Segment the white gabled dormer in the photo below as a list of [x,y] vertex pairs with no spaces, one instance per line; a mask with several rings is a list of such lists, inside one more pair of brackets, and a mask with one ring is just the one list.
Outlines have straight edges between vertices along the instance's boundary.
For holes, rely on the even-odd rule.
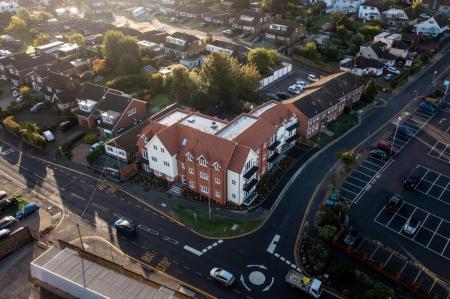
[[167,180],[172,181],[178,176],[178,169],[177,165],[176,154],[172,156],[167,149],[162,141],[155,135],[145,146],[147,153],[149,168],[155,175],[166,178]]
[[[242,205],[244,201],[251,200],[255,190],[254,180],[257,180],[256,173],[249,173],[250,177],[246,176],[249,178],[244,177],[251,169],[253,167],[258,165],[257,158],[258,160],[258,156],[256,152],[250,149],[247,156],[240,173],[231,170],[227,170],[227,200],[234,203],[238,205]],[[253,186],[248,190],[244,190],[248,184],[252,184]]]

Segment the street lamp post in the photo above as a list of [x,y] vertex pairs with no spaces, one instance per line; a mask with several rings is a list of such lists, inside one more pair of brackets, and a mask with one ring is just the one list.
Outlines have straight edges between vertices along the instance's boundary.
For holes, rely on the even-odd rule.
[[435,70],[433,74],[433,78],[432,83],[434,84],[435,83],[435,79],[437,74],[437,70]]
[[397,134],[400,120],[402,118],[398,117],[397,120],[396,127],[393,139],[393,141],[390,148],[390,154],[392,157],[394,147]]

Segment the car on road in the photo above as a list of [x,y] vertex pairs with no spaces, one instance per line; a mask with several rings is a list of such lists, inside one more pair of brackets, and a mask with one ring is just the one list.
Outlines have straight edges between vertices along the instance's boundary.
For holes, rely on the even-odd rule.
[[267,92],[265,95],[268,99],[278,101],[281,99],[274,93],[272,92]]
[[386,70],[391,73],[398,75],[400,74],[400,72],[397,68],[393,67],[387,67],[387,68]]
[[405,224],[403,228],[403,230],[405,233],[410,235],[414,235],[419,227],[421,222],[417,219],[413,217],[410,217]]
[[420,167],[417,167],[410,171],[410,172],[403,182],[403,184],[406,189],[414,189],[420,181],[425,174],[425,169]]
[[8,228],[15,224],[17,221],[14,217],[10,216],[7,216],[0,219],[0,229],[3,229]]
[[389,155],[383,150],[378,149],[374,149],[370,151],[369,150],[369,155],[375,158],[385,161],[389,159]]
[[412,138],[414,136],[414,132],[408,127],[404,125],[399,125],[397,129],[397,134],[408,138]]
[[1,200],[7,197],[7,192],[5,191],[0,191],[0,200]]
[[68,130],[75,125],[75,122],[71,120],[66,120],[68,121],[64,121],[59,124],[58,127],[62,132],[63,130],[63,132]]
[[279,53],[285,53],[289,47],[290,46],[284,45],[283,45],[279,47],[278,50]]
[[319,80],[319,79],[316,75],[312,74],[309,74],[307,77],[307,79],[313,82],[315,82]]
[[226,286],[229,286],[233,284],[235,280],[235,279],[234,275],[227,271],[223,269],[219,268],[212,268],[210,272],[210,277],[215,280],[219,282],[220,282]]
[[230,29],[226,29],[222,31],[222,33],[224,36],[231,37],[233,35],[233,31]]
[[420,108],[426,111],[431,113],[435,113],[437,110],[437,108],[433,105],[427,102],[423,101],[419,104],[419,108]]
[[394,146],[389,142],[385,140],[378,141],[377,148],[384,151],[388,154],[392,155],[396,155],[398,152],[399,151],[397,147]]
[[128,235],[134,235],[136,232],[136,225],[130,220],[122,218],[120,218],[114,222],[114,226],[118,232]]
[[285,92],[278,92],[275,94],[279,97],[278,98],[283,100],[288,99],[292,96],[291,95]]
[[252,41],[254,43],[258,43],[262,41],[263,39],[264,38],[260,36],[256,36]]
[[16,212],[16,218],[18,219],[22,219],[30,215],[39,209],[39,205],[35,203],[28,203],[20,210]]
[[395,76],[394,74],[390,73],[386,75],[385,74],[384,79],[385,81],[389,81],[393,79]]
[[45,108],[46,104],[45,102],[40,102],[34,105],[34,106],[30,108],[30,112],[37,112],[42,109]]
[[55,140],[55,138],[53,134],[50,130],[45,131],[43,133],[44,137],[47,142],[51,142]]
[[292,85],[288,87],[288,91],[292,93],[297,95],[301,93],[302,92],[302,88],[296,84]]
[[5,238],[10,235],[11,231],[8,229],[1,229],[0,232],[0,240]]
[[391,211],[395,212],[399,209],[403,202],[403,197],[399,194],[395,194],[387,200],[385,204],[385,208]]
[[9,197],[11,198],[8,198],[0,200],[0,212],[3,212],[10,208],[15,207],[17,206],[19,202],[17,198],[13,197]]

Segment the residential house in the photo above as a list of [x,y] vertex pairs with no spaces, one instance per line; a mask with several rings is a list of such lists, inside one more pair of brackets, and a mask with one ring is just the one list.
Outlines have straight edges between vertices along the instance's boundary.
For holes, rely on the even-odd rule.
[[350,14],[357,13],[362,0],[323,0],[324,3],[325,1],[326,8],[326,12],[329,13],[335,13],[337,12],[345,14]]
[[[46,54],[40,55],[21,55],[17,56],[15,55],[8,58],[10,63],[9,65],[6,65],[6,76],[14,86],[19,86],[26,83],[27,74],[33,70],[36,67],[56,62],[57,58],[52,55]],[[22,59],[17,59],[20,57]]]
[[294,21],[280,20],[276,20],[271,22],[268,26],[265,31],[265,39],[274,43],[279,44],[292,45],[299,40],[305,31],[305,27]]
[[[78,120],[80,127],[87,129],[95,128],[97,125],[97,119],[100,117],[98,112],[96,109],[97,104],[101,101],[108,90],[111,91],[111,89],[98,85],[90,83],[87,83],[81,86],[80,91],[76,99],[78,104],[78,110],[74,113]],[[114,92],[120,93],[118,90]]]
[[360,50],[357,54],[357,56],[362,56],[369,59],[375,59],[381,62],[387,66],[392,66],[395,64],[396,56],[395,56],[389,52],[389,50],[388,46],[384,43],[380,41],[378,42],[371,42],[364,45],[360,46]]
[[177,8],[178,9],[182,6],[189,3],[189,1],[187,0],[161,0],[159,6],[159,12],[165,15],[174,16],[176,16],[177,12]]
[[381,17],[383,21],[387,26],[397,28],[401,28],[414,25],[417,21],[418,16],[411,7],[408,7],[404,9],[395,8],[391,8],[381,13]]
[[147,119],[128,130],[113,138],[106,142],[105,147],[105,153],[106,157],[103,161],[104,165],[99,165],[104,172],[110,177],[123,181],[128,179],[138,173],[138,164],[136,159],[137,145],[138,140],[143,129],[151,122]]
[[269,21],[269,17],[262,13],[256,12],[249,10],[243,10],[232,22],[232,28],[240,30],[249,33],[254,34],[258,34],[262,32],[266,27],[266,26]]
[[208,8],[203,6],[197,5],[184,5],[177,8],[176,12],[176,16],[180,18],[187,19],[197,22],[202,20],[206,12],[208,12]]
[[382,0],[367,0],[360,4],[358,11],[358,17],[363,20],[366,21],[372,21],[376,19],[380,19],[381,17],[381,13],[386,9]]
[[449,30],[449,28],[447,24],[448,17],[442,14],[438,14],[426,20],[421,22],[414,25],[414,32],[419,32],[424,36],[436,36],[445,32]]
[[203,21],[208,23],[215,24],[221,26],[227,26],[231,24],[234,19],[234,16],[229,12],[206,12],[203,17]]
[[73,63],[69,61],[61,61],[63,62],[58,62],[50,64],[47,64],[36,67],[30,72],[27,75],[27,81],[31,86],[36,93],[41,93],[44,86],[46,79],[52,74],[50,73],[55,73],[69,76],[75,73],[78,67]]
[[400,57],[404,59],[408,57],[410,46],[411,45],[403,41],[402,40],[402,35],[398,33],[382,32],[374,37],[374,42],[380,42],[384,43],[391,54],[397,57]]
[[[61,112],[67,112],[72,108],[76,107],[77,105],[77,98],[80,92],[79,85],[74,85],[74,87],[65,89],[65,90],[58,92],[53,95],[52,102],[56,103],[58,108]],[[70,80],[74,80],[72,79],[68,78]]]
[[20,53],[12,55],[11,54],[11,53],[6,52],[6,54],[1,56],[0,61],[0,80],[8,80],[9,78],[9,73],[7,67],[8,66],[14,63],[19,61],[23,61],[29,59],[31,59],[31,56],[25,53]]
[[138,141],[138,146],[142,161],[144,171],[152,173],[171,182],[180,180],[189,190],[202,194],[220,204],[224,204],[228,202],[238,205],[249,205],[256,196],[256,185],[262,175],[275,165],[280,154],[296,140],[297,117],[279,102],[268,102],[256,108],[247,114],[242,114],[230,122],[198,113],[177,109],[170,111],[156,119],[144,129]]
[[299,125],[298,130],[301,140],[307,142],[315,135],[327,129],[327,125],[331,122],[335,121],[338,117],[344,113],[344,108],[349,107],[360,100],[364,84],[359,78],[347,72],[342,72],[327,76],[309,85],[303,93],[288,100],[283,101],[283,104],[287,106],[297,116]]
[[340,62],[340,70],[351,73],[358,76],[379,76],[383,74],[385,66],[384,64],[376,59],[372,59],[366,58],[362,56],[358,56],[354,58],[346,58]]
[[166,56],[176,57],[180,59],[180,63],[191,69],[199,66],[203,63],[204,57],[203,53],[205,49],[206,45],[204,41],[192,35],[180,32],[176,32],[171,35],[167,36],[164,44],[163,45],[164,52]]
[[11,0],[6,0],[8,1],[0,1],[0,13],[8,12],[13,14],[17,12],[20,8],[19,4],[15,1]]
[[112,11],[107,0],[87,0],[86,2],[85,0],[86,8],[86,15],[90,17],[97,17],[107,15],[112,13]]
[[248,52],[248,49],[240,45],[227,42],[219,40],[214,40],[206,44],[206,51],[210,53],[223,53],[228,55],[229,56],[241,58],[245,57]]
[[422,1],[422,7],[426,9],[438,11],[440,13],[446,15],[450,15],[450,1],[448,0],[426,0]]
[[136,125],[146,118],[147,114],[147,102],[140,100],[131,98],[131,96],[115,91],[108,90],[100,101],[94,108],[98,111],[99,117],[97,120],[97,127],[100,129],[101,135],[107,138],[115,137],[120,133]]

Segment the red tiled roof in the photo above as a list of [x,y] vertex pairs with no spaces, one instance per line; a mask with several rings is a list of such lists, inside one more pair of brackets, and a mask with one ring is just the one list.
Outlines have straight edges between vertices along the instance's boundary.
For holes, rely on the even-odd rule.
[[259,118],[248,128],[243,132],[237,136],[234,140],[240,144],[246,145],[255,150],[261,147],[269,138],[275,134],[277,130],[275,126],[272,125],[269,121],[264,118]]
[[147,141],[150,140],[157,133],[167,127],[157,122],[151,122],[145,126],[141,131],[138,136],[137,143],[136,141],[136,146],[139,148],[143,148],[145,145],[145,138]]
[[251,149],[247,146],[238,144],[235,148],[229,164],[228,169],[233,171],[240,174],[245,164],[245,162]]
[[277,104],[276,105],[260,114],[260,117],[265,119],[267,120],[273,125],[277,127],[281,126],[285,120],[289,120],[292,117],[293,113],[284,105],[274,101],[269,101],[258,107],[252,110],[249,114],[253,114],[253,112],[257,110],[266,105],[273,103]]

